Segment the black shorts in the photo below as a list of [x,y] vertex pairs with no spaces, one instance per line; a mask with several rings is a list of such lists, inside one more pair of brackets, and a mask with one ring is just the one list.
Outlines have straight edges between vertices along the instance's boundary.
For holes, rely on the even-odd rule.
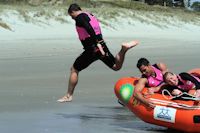
[[103,62],[109,67],[112,68],[115,63],[115,59],[113,55],[110,52],[106,45],[103,45],[103,49],[106,54],[106,56],[102,56],[101,52],[99,51],[97,47],[96,47],[89,49],[85,50],[79,57],[78,56],[73,65],[73,66],[76,70],[80,71],[88,67],[90,64],[99,59]]

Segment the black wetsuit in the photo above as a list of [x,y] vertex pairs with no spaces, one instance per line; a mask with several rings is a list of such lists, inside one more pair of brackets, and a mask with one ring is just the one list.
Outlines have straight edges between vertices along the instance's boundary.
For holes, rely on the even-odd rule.
[[97,46],[97,42],[103,40],[102,34],[96,35],[94,30],[90,24],[90,20],[89,16],[85,13],[81,13],[75,18],[76,26],[84,28],[90,36],[91,37],[86,38],[85,40],[81,40],[81,42],[84,48],[84,52],[76,59],[73,65],[73,66],[76,70],[80,71],[88,67],[90,64],[99,59],[105,63],[105,64],[111,68],[112,68],[115,63],[115,59],[113,55],[111,54],[104,41],[101,42],[101,44],[105,53],[106,53],[106,56],[102,56],[102,55]]

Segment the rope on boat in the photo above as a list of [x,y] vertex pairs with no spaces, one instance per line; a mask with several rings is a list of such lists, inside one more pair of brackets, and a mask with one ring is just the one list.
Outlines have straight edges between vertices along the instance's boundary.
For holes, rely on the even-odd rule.
[[193,106],[181,103],[179,103],[171,101],[162,100],[153,98],[150,98],[150,99],[154,104],[168,106],[169,107],[173,107],[182,109],[191,110],[198,109],[199,111],[200,107],[200,106]]
[[[186,92],[184,92],[178,95],[174,96],[166,89],[163,89],[162,91],[162,95],[165,99],[170,100],[177,98],[181,98],[186,100],[190,100],[199,101],[200,99],[200,98],[194,97],[194,95],[192,95]],[[165,95],[165,91],[166,93],[171,97],[168,97]]]

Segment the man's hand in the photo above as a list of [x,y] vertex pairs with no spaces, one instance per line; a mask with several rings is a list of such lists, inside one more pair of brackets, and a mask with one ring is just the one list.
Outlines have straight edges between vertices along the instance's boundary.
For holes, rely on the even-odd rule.
[[156,105],[151,101],[149,100],[148,99],[147,106],[151,108],[155,108]]
[[150,94],[154,94],[155,90],[154,88],[148,88],[148,93]]
[[105,53],[101,44],[99,43],[98,42],[97,46],[99,49],[103,57],[104,55],[105,57]]
[[177,96],[182,94],[182,90],[181,92],[179,89],[175,89],[172,91],[172,95]]

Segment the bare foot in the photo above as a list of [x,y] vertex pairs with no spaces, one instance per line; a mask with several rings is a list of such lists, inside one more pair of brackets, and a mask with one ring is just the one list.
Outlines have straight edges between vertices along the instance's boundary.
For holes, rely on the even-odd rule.
[[67,102],[71,102],[72,100],[72,96],[65,96],[57,100],[58,102],[62,103]]
[[139,44],[139,41],[133,40],[135,41],[132,41],[125,43],[122,44],[122,48],[126,51],[131,48],[134,47]]

